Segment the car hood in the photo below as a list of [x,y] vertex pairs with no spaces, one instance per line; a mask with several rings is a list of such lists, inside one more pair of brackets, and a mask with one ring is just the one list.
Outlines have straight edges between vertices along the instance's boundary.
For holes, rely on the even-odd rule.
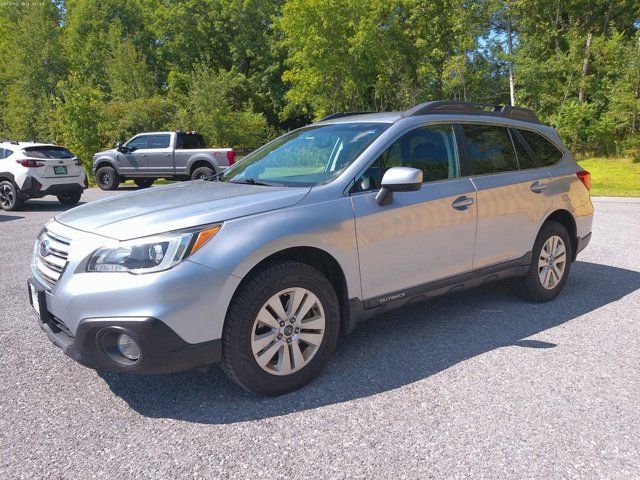
[[109,149],[104,151],[98,152],[94,155],[94,157],[103,156],[107,155],[110,156],[116,155],[118,152],[115,148],[113,149]]
[[310,187],[299,188],[262,186],[198,180],[194,181],[177,183],[133,192],[79,206],[55,217],[57,221],[72,228],[95,233],[120,240],[124,240],[228,220],[235,218],[283,208],[296,204],[310,191]]

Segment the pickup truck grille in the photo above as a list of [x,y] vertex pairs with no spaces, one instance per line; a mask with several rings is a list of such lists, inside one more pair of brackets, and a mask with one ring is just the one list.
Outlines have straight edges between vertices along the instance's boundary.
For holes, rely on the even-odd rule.
[[57,283],[66,264],[70,246],[70,240],[45,230],[40,236],[37,241],[34,249],[33,262],[33,266],[40,280],[44,281],[48,287],[52,287]]

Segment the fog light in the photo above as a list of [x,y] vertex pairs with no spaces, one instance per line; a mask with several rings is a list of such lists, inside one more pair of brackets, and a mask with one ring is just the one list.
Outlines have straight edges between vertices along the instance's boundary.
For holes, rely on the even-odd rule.
[[140,358],[140,350],[139,346],[128,334],[123,333],[118,336],[117,341],[117,347],[119,352],[125,357],[130,360],[135,361]]

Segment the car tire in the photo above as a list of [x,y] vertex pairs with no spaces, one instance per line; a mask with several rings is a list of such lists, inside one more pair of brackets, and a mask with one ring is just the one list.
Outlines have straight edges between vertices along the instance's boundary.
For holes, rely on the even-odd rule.
[[20,197],[17,187],[9,180],[0,182],[0,208],[6,211],[15,211],[20,209],[23,205],[24,201]]
[[96,172],[95,178],[98,185],[100,189],[105,190],[116,190],[121,182],[121,177],[113,167],[109,166],[104,166],[99,168]]
[[194,170],[191,175],[191,179],[193,180],[202,179],[213,176],[216,172],[210,167],[203,166],[195,169]]
[[560,223],[553,221],[548,221],[542,227],[536,239],[532,253],[531,262],[527,274],[513,281],[514,290],[518,296],[531,301],[540,302],[546,302],[556,298],[565,285],[570,271],[572,258],[572,245],[566,228]]
[[[268,263],[245,281],[236,292],[228,310],[223,331],[223,370],[236,384],[255,394],[269,396],[277,396],[299,389],[313,380],[325,366],[337,341],[340,322],[340,309],[336,292],[326,277],[313,267],[297,262],[285,260]],[[291,312],[296,307],[299,313]]]
[[73,192],[69,192],[58,195],[57,194],[57,198],[61,204],[66,206],[70,206],[78,204],[81,198],[82,192],[80,191],[75,191]]
[[151,178],[136,178],[135,180],[134,178],[134,183],[140,188],[142,189],[150,187],[154,183],[155,179]]

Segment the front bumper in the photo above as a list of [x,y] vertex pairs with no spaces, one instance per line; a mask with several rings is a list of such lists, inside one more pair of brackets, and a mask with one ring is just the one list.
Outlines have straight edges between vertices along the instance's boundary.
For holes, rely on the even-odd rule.
[[[135,317],[89,318],[79,321],[74,336],[61,319],[57,318],[48,310],[43,286],[34,277],[28,280],[30,299],[32,286],[38,293],[39,301],[39,322],[49,339],[68,356],[87,367],[99,370],[120,371],[144,374],[168,373],[221,363],[222,343],[220,339],[194,344],[188,343],[162,321],[153,317]],[[136,362],[132,362],[121,356],[113,346],[113,340],[119,333],[126,333],[136,341],[140,347],[141,353],[140,357]]]

